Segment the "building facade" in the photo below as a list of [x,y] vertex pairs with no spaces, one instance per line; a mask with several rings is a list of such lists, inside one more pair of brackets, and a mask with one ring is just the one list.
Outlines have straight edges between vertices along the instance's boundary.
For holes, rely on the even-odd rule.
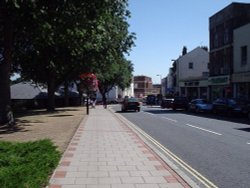
[[207,50],[207,49],[199,47],[198,47],[187,53],[176,60],[176,80],[177,84],[176,85],[176,93],[177,93],[181,96],[186,96],[190,99],[197,98],[206,98],[208,97],[208,93],[207,89],[208,85],[208,71],[209,54]]
[[209,26],[210,44],[209,63],[209,98],[212,100],[218,97],[233,97],[234,93],[233,88],[232,75],[234,71],[234,30],[250,22],[250,3],[232,3],[226,7],[215,14],[209,18]]
[[152,78],[142,75],[138,76],[134,76],[134,96],[138,98],[140,98],[144,97],[148,95],[151,95],[153,90],[154,90],[152,83]]
[[170,69],[169,67],[169,71],[166,78],[166,86],[165,95],[163,96],[169,97],[173,96],[174,92],[174,84],[175,86],[174,77],[174,71],[172,66]]
[[234,46],[234,52],[233,67],[234,71],[232,75],[232,81],[233,87],[234,97],[239,98],[250,99],[250,23],[239,28],[234,30],[234,42],[233,40]]

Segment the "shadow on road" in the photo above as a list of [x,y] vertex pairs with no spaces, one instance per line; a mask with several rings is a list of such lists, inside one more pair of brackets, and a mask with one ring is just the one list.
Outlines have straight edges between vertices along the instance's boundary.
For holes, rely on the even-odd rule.
[[154,114],[176,114],[178,113],[185,114],[193,116],[202,117],[213,119],[226,121],[243,124],[247,124],[250,125],[250,121],[247,117],[242,115],[238,115],[230,116],[230,117],[224,114],[215,114],[202,112],[200,113],[189,112],[185,110],[179,109],[175,110],[169,109],[154,108],[156,109],[145,109],[144,112],[146,112]]

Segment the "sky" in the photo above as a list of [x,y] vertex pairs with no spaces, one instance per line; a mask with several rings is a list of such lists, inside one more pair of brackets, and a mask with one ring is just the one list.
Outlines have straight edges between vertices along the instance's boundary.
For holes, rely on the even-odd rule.
[[135,47],[133,47],[128,58],[134,64],[134,76],[143,75],[151,77],[154,84],[160,84],[160,79],[166,77],[172,64],[172,60],[178,58],[182,52],[183,46],[187,46],[187,53],[199,46],[205,46],[209,47],[209,17],[210,17],[233,2],[250,3],[250,0],[233,1],[225,0],[147,0],[129,0],[129,4],[128,8],[131,13],[131,18],[127,21],[130,24],[129,31],[136,33]]

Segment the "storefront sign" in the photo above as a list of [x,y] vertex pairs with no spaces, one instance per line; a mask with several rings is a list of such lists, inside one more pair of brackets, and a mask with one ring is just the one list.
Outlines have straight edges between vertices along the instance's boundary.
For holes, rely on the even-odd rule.
[[229,75],[227,76],[223,76],[209,77],[208,80],[208,84],[211,85],[226,85],[230,83],[230,77]]
[[197,80],[193,81],[180,81],[179,84],[180,87],[207,87],[208,85],[208,81],[206,80]]
[[232,82],[236,83],[237,82],[250,82],[250,72],[246,72],[248,73],[236,73],[232,75]]

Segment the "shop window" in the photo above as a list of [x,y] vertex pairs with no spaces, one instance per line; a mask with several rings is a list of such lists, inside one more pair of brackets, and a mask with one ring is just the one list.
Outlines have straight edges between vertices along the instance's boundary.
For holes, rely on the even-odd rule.
[[241,65],[246,65],[247,63],[247,46],[242,46],[241,49]]

